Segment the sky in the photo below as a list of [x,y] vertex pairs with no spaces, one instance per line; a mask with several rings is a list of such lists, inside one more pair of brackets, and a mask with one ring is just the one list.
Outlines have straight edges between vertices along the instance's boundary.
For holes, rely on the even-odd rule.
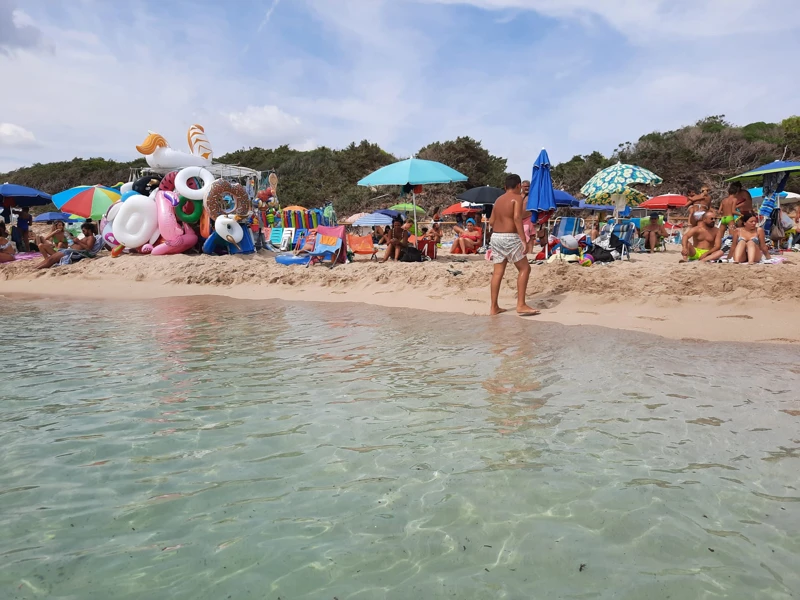
[[130,161],[149,130],[161,133],[175,149],[186,150],[186,131],[194,122],[203,125],[217,155],[248,146],[341,147],[367,138],[399,157],[411,156],[426,144],[466,135],[479,140],[493,154],[508,158],[509,170],[527,176],[540,149],[546,147],[554,164],[598,149],[608,155],[619,145],[652,131],[667,131],[719,113],[740,126],[755,121],[777,121],[800,112],[800,81],[791,60],[800,53],[800,3],[796,0],[238,0],[226,3],[211,0],[0,0],[0,172],[39,162],[98,156]]

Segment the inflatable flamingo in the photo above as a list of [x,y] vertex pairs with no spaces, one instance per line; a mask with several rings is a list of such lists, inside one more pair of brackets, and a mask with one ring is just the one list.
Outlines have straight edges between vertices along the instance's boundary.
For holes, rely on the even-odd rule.
[[177,205],[178,199],[174,193],[159,190],[155,195],[159,233],[165,242],[154,247],[152,251],[152,255],[160,255],[177,254],[187,251],[197,243],[198,239],[193,229],[187,224],[178,224],[173,205]]

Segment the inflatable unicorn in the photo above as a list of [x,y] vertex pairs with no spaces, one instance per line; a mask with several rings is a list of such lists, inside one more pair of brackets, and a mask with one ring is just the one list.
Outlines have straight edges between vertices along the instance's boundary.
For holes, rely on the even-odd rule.
[[172,149],[164,137],[157,133],[149,131],[147,137],[142,144],[136,147],[137,151],[145,156],[147,164],[153,169],[180,169],[186,167],[206,167],[212,165],[213,151],[202,126],[195,124],[188,129],[187,137],[190,153],[183,152]]
[[174,209],[178,202],[177,195],[172,192],[160,190],[155,194],[155,200],[157,212],[158,229],[164,242],[155,246],[152,251],[152,255],[178,254],[186,251],[194,247],[198,240],[197,236],[193,229],[187,224],[178,224]]

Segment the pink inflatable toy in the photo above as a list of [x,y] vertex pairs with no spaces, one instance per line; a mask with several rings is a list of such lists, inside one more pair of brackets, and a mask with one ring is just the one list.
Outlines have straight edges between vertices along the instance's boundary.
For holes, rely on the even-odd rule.
[[173,206],[174,193],[160,190],[155,195],[159,231],[165,242],[154,247],[152,251],[152,255],[164,255],[181,253],[191,248],[197,243],[198,239],[193,229],[188,225],[178,223]]

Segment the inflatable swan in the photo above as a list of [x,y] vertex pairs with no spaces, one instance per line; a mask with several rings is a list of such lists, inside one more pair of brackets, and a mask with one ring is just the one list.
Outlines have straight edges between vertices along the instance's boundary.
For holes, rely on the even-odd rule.
[[152,255],[178,254],[190,249],[197,243],[198,239],[194,231],[190,226],[185,224],[179,225],[176,218],[173,202],[177,205],[178,201],[177,195],[171,192],[160,190],[155,195],[159,233],[165,242],[155,246],[152,251]]
[[204,167],[212,165],[213,151],[202,126],[196,124],[188,129],[187,137],[190,153],[178,151],[171,148],[163,136],[150,130],[147,137],[142,144],[136,147],[137,151],[145,156],[147,164],[152,168],[165,169],[178,169],[186,167]]

